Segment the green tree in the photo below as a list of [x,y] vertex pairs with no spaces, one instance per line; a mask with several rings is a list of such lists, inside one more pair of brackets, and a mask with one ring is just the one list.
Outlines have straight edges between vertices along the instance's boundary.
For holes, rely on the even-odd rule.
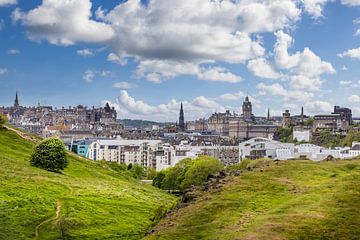
[[346,146],[351,147],[353,142],[360,142],[360,132],[355,131],[351,130],[347,133],[347,134],[345,138],[342,140],[341,144],[342,146]]
[[68,165],[68,161],[66,152],[65,147],[61,140],[56,138],[50,138],[44,140],[37,145],[34,149],[31,156],[30,161],[31,165],[49,171],[58,172],[65,169]]
[[283,142],[287,143],[292,142],[292,138],[293,128],[291,127],[287,128],[279,128],[275,134],[275,138],[280,141]]
[[141,165],[137,164],[132,165],[132,168],[129,170],[131,174],[134,178],[139,179],[143,176],[144,176],[144,169]]
[[314,120],[313,118],[308,118],[308,119],[304,121],[304,126],[313,126]]
[[213,175],[219,173],[224,167],[222,163],[218,160],[207,156],[202,156],[192,162],[185,174],[185,177],[180,186],[182,188],[180,189],[185,189],[191,186],[191,185],[198,186],[202,185],[203,183],[207,181],[209,175]]
[[170,168],[169,169],[164,179],[163,180],[163,189],[173,190],[177,190],[181,188],[181,184],[185,178],[185,175],[190,166],[193,161],[191,158],[187,158],[180,161],[174,167]]
[[166,170],[164,170],[157,172],[153,179],[153,186],[155,186],[162,189],[164,188],[163,185],[164,179],[167,174],[168,170],[167,168]]
[[131,163],[127,166],[127,170],[131,170],[133,168],[133,164]]
[[5,124],[7,123],[7,117],[5,115],[1,114],[0,115],[0,127],[1,127]]

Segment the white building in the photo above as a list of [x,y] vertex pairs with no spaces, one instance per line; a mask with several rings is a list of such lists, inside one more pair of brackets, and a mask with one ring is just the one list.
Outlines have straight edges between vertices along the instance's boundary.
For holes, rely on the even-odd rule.
[[294,144],[290,143],[283,143],[265,138],[254,138],[239,144],[239,157],[240,161],[244,159],[248,159],[269,158],[283,160],[289,159],[293,158],[294,154]]
[[311,138],[311,130],[309,129],[295,129],[294,127],[293,134],[293,140],[295,140],[295,139],[299,142],[305,141],[303,142],[309,142]]
[[139,164],[145,168],[149,167],[154,168],[156,167],[156,159],[153,158],[153,152],[156,151],[161,142],[160,140],[98,140],[90,144],[89,151],[89,158],[93,160],[103,160],[113,162],[129,164]]

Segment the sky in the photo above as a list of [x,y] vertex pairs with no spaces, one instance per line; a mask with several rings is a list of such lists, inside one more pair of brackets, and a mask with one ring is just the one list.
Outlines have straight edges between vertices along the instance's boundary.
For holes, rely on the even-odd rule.
[[255,115],[265,116],[269,107],[272,115],[280,115],[287,108],[293,114],[299,114],[302,105],[306,114],[311,115],[331,112],[335,105],[353,108],[353,115],[360,117],[360,0],[160,0],[116,0],[0,0],[0,106],[9,106],[13,104],[15,92],[19,92],[20,104],[25,106],[50,105],[57,107],[82,105],[99,107],[108,102],[118,110],[118,118],[126,118],[165,121],[177,121],[180,105],[183,101],[186,121],[209,116],[213,112],[233,111],[240,112],[242,103],[246,95],[250,95]]

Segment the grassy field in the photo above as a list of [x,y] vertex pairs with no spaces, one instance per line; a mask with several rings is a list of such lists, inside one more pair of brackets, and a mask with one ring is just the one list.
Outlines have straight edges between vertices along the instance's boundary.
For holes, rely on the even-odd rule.
[[238,177],[233,177],[220,189],[207,193],[201,193],[196,202],[169,215],[154,229],[155,233],[144,239],[281,239],[360,239],[360,160],[349,161],[327,162],[316,163],[308,161],[285,161],[277,164],[273,162],[268,166],[256,169],[251,172],[247,172]]
[[159,219],[163,212],[176,204],[178,199],[151,186],[145,185],[129,177],[111,170],[105,164],[88,161],[74,156],[70,156],[70,166],[61,174],[49,172],[29,166],[29,156],[34,144],[25,140],[10,130],[0,129],[0,239],[8,240],[15,239],[138,239]]

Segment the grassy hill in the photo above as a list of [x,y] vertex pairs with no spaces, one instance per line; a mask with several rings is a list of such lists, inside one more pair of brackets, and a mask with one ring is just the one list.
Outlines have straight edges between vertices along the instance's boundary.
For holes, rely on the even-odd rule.
[[[88,161],[74,156],[70,156],[70,166],[61,174],[48,172],[29,165],[29,156],[33,147],[33,143],[20,137],[11,130],[0,129],[0,239],[121,239],[138,239],[159,219],[163,212],[175,205],[178,199],[151,186],[145,185],[129,177],[113,171],[105,164]],[[28,140],[34,139],[30,134]]]
[[360,239],[360,160],[349,161],[327,162],[316,163],[308,161],[285,161],[277,164],[273,162],[267,166],[258,168],[251,172],[246,172],[237,177],[231,177],[222,188],[205,193],[198,193],[199,197],[196,202],[169,215],[154,229],[155,233],[145,239],[297,239]]

